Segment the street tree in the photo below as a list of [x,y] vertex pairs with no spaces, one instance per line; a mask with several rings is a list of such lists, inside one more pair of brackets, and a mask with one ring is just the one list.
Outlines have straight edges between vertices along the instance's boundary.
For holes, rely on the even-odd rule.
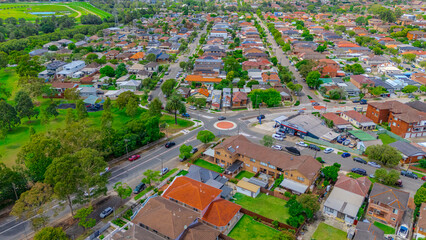
[[418,89],[418,87],[413,85],[408,85],[404,87],[401,91],[405,93],[409,93],[410,94],[417,91]]
[[27,93],[21,90],[16,94],[15,99],[16,106],[15,107],[16,111],[21,119],[27,117],[30,121],[33,116],[37,115],[37,111],[34,109],[34,105],[31,99]]
[[45,227],[37,232],[34,237],[34,240],[53,240],[51,239],[60,240],[69,240],[69,239],[66,234],[62,229],[61,227],[55,227],[57,228],[51,227]]
[[202,143],[206,144],[214,140],[215,139],[215,135],[210,131],[206,130],[201,130],[203,131],[198,132],[197,137],[197,139],[201,141]]
[[2,129],[9,130],[16,126],[20,124],[21,121],[15,108],[4,100],[0,100],[0,126],[2,126]]
[[131,187],[126,184],[128,183],[117,182],[114,186],[113,188],[117,193],[119,197],[123,200],[131,196],[132,192],[132,188]]
[[162,115],[161,110],[162,112],[162,104],[161,100],[157,97],[156,96],[148,105],[148,110],[151,116],[157,116],[161,117]]
[[127,91],[122,93],[117,97],[116,102],[116,103],[120,110],[121,109],[125,108],[130,100],[130,99],[134,99],[139,105],[140,100],[138,96],[134,93],[130,91]]
[[270,147],[274,144],[274,140],[271,136],[267,135],[264,135],[261,141],[261,144],[265,146],[266,147]]
[[399,177],[399,172],[393,169],[388,172],[386,169],[381,168],[376,170],[374,175],[376,180],[383,184],[390,186],[394,186],[397,181],[398,181]]
[[28,187],[27,182],[25,175],[25,171],[21,167],[17,166],[12,168],[6,167],[5,163],[0,163],[0,202],[9,202],[16,201],[22,193],[26,191]]
[[366,152],[365,152],[369,159],[378,161],[387,166],[393,166],[397,165],[402,158],[401,154],[393,147],[388,145],[373,145],[368,147],[367,146]]
[[138,104],[134,98],[130,98],[126,106],[126,114],[131,117],[133,118],[137,115],[139,108]]
[[177,112],[183,108],[184,107],[185,107],[184,103],[181,101],[181,97],[179,95],[175,94],[174,94],[170,97],[169,97],[168,101],[167,101],[165,109],[170,112],[174,113],[175,121],[176,126],[177,124]]
[[93,207],[91,205],[85,208],[82,208],[76,211],[76,213],[74,216],[75,219],[79,219],[79,221],[78,225],[83,227],[85,230],[94,227],[96,224],[96,220],[88,217],[93,211]]
[[331,166],[328,166],[323,168],[322,171],[326,180],[335,182],[337,179],[339,170],[340,170],[341,165],[337,163],[335,163]]
[[182,68],[184,70],[186,67],[187,63],[183,61],[179,63],[180,68]]
[[323,82],[319,79],[321,75],[318,71],[313,71],[307,74],[306,81],[307,85],[311,88],[317,89],[320,85]]
[[195,101],[194,105],[198,107],[200,109],[204,108],[206,105],[206,98],[196,98]]
[[148,169],[142,174],[146,177],[142,179],[142,182],[148,185],[149,186],[153,186],[151,185],[158,181],[160,181],[159,180],[161,176],[161,172],[159,171],[154,171],[150,169]]
[[84,100],[79,100],[78,102],[77,100],[76,106],[77,118],[78,120],[82,120],[88,117],[89,116],[85,105],[83,101]]
[[182,159],[187,159],[191,157],[192,156],[191,151],[193,147],[191,145],[187,145],[183,144],[179,149],[180,153],[179,157]]
[[167,96],[171,96],[173,92],[174,88],[176,84],[176,80],[174,79],[170,79],[166,80],[161,86],[161,89],[164,95]]

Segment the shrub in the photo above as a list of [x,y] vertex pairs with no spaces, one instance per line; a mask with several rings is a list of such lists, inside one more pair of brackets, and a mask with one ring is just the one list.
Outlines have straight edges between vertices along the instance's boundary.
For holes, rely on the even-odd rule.
[[312,99],[313,98],[309,95],[307,95],[308,99]]
[[322,100],[325,102],[330,102],[330,100],[326,99]]
[[231,183],[237,184],[238,183],[238,179],[234,178],[233,178],[229,180]]
[[299,106],[300,105],[300,101],[298,100],[297,100],[294,105],[295,106]]
[[419,162],[421,168],[426,168],[426,160],[425,159],[421,159]]
[[131,209],[127,210],[123,215],[123,219],[124,218],[128,220],[131,221],[131,219],[130,219],[133,214],[133,211]]
[[285,192],[284,195],[286,197],[291,198],[292,194],[289,192]]
[[339,104],[346,104],[346,102],[339,102]]
[[103,234],[99,236],[99,239],[102,239],[100,240],[104,239],[105,236]]
[[279,222],[276,220],[275,219],[272,223],[272,224],[274,227],[274,228],[278,229],[279,225]]

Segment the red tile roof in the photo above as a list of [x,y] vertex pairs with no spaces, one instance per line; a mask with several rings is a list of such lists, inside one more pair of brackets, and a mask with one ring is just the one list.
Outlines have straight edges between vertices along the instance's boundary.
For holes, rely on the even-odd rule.
[[350,123],[344,119],[334,113],[330,112],[326,113],[324,113],[323,116],[325,118],[333,121],[334,125],[350,125]]
[[219,199],[214,201],[213,201],[203,216],[202,219],[218,227],[226,226],[236,214],[240,211],[241,207],[241,206],[238,205],[229,201],[223,199]]
[[212,201],[220,196],[222,190],[213,187],[208,185],[189,178],[184,176],[182,176],[174,179],[174,180],[163,194],[162,197],[169,199],[171,198],[195,208],[201,210],[201,211],[207,208]]
[[360,113],[354,110],[349,110],[351,111],[346,111],[342,114],[344,114],[350,118],[355,120],[360,123],[369,122],[374,122],[371,119]]
[[368,193],[369,189],[371,185],[371,181],[366,177],[363,177],[356,179],[351,178],[344,175],[341,175],[335,185],[335,187],[338,187],[345,190],[365,197]]

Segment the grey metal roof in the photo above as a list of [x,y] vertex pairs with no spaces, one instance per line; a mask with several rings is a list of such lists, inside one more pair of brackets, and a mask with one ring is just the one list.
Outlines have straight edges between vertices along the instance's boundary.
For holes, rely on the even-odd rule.
[[254,177],[251,177],[248,182],[252,183],[253,184],[258,185],[258,186],[266,188],[268,186],[268,182],[263,181]]
[[200,167],[196,165],[191,165],[188,171],[188,175],[187,173],[185,176],[198,181],[205,183],[210,179],[216,179],[219,175],[219,173]]
[[341,188],[335,187],[332,191],[324,204],[324,206],[337,210],[339,212],[343,213],[352,217],[356,217],[358,211],[362,204],[364,200],[364,197],[354,193],[345,190]]
[[414,102],[409,102],[405,104],[417,110],[422,112],[426,112],[426,103],[419,101],[412,101]]
[[396,148],[399,151],[403,154],[409,157],[417,154],[426,154],[423,150],[409,143],[401,141],[397,141],[390,144],[389,145]]
[[375,183],[370,194],[370,198],[374,201],[378,201],[381,203],[385,204],[394,208],[405,210],[407,208],[409,197],[409,193],[401,190],[378,183]]
[[308,186],[297,182],[289,179],[284,179],[281,183],[280,185],[283,187],[299,193],[305,193],[305,192],[308,187]]

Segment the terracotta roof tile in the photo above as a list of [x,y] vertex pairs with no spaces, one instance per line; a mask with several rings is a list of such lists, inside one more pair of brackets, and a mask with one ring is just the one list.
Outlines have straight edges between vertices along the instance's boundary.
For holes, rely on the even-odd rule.
[[361,196],[367,196],[369,189],[371,185],[371,181],[366,177],[363,177],[356,179],[351,178],[344,175],[341,175],[335,185],[335,187],[338,187],[347,191],[357,194]]
[[212,202],[207,210],[203,216],[202,219],[218,227],[225,226],[229,223],[232,218],[238,213],[241,208],[242,207],[238,205],[229,201],[223,199],[219,199]]

